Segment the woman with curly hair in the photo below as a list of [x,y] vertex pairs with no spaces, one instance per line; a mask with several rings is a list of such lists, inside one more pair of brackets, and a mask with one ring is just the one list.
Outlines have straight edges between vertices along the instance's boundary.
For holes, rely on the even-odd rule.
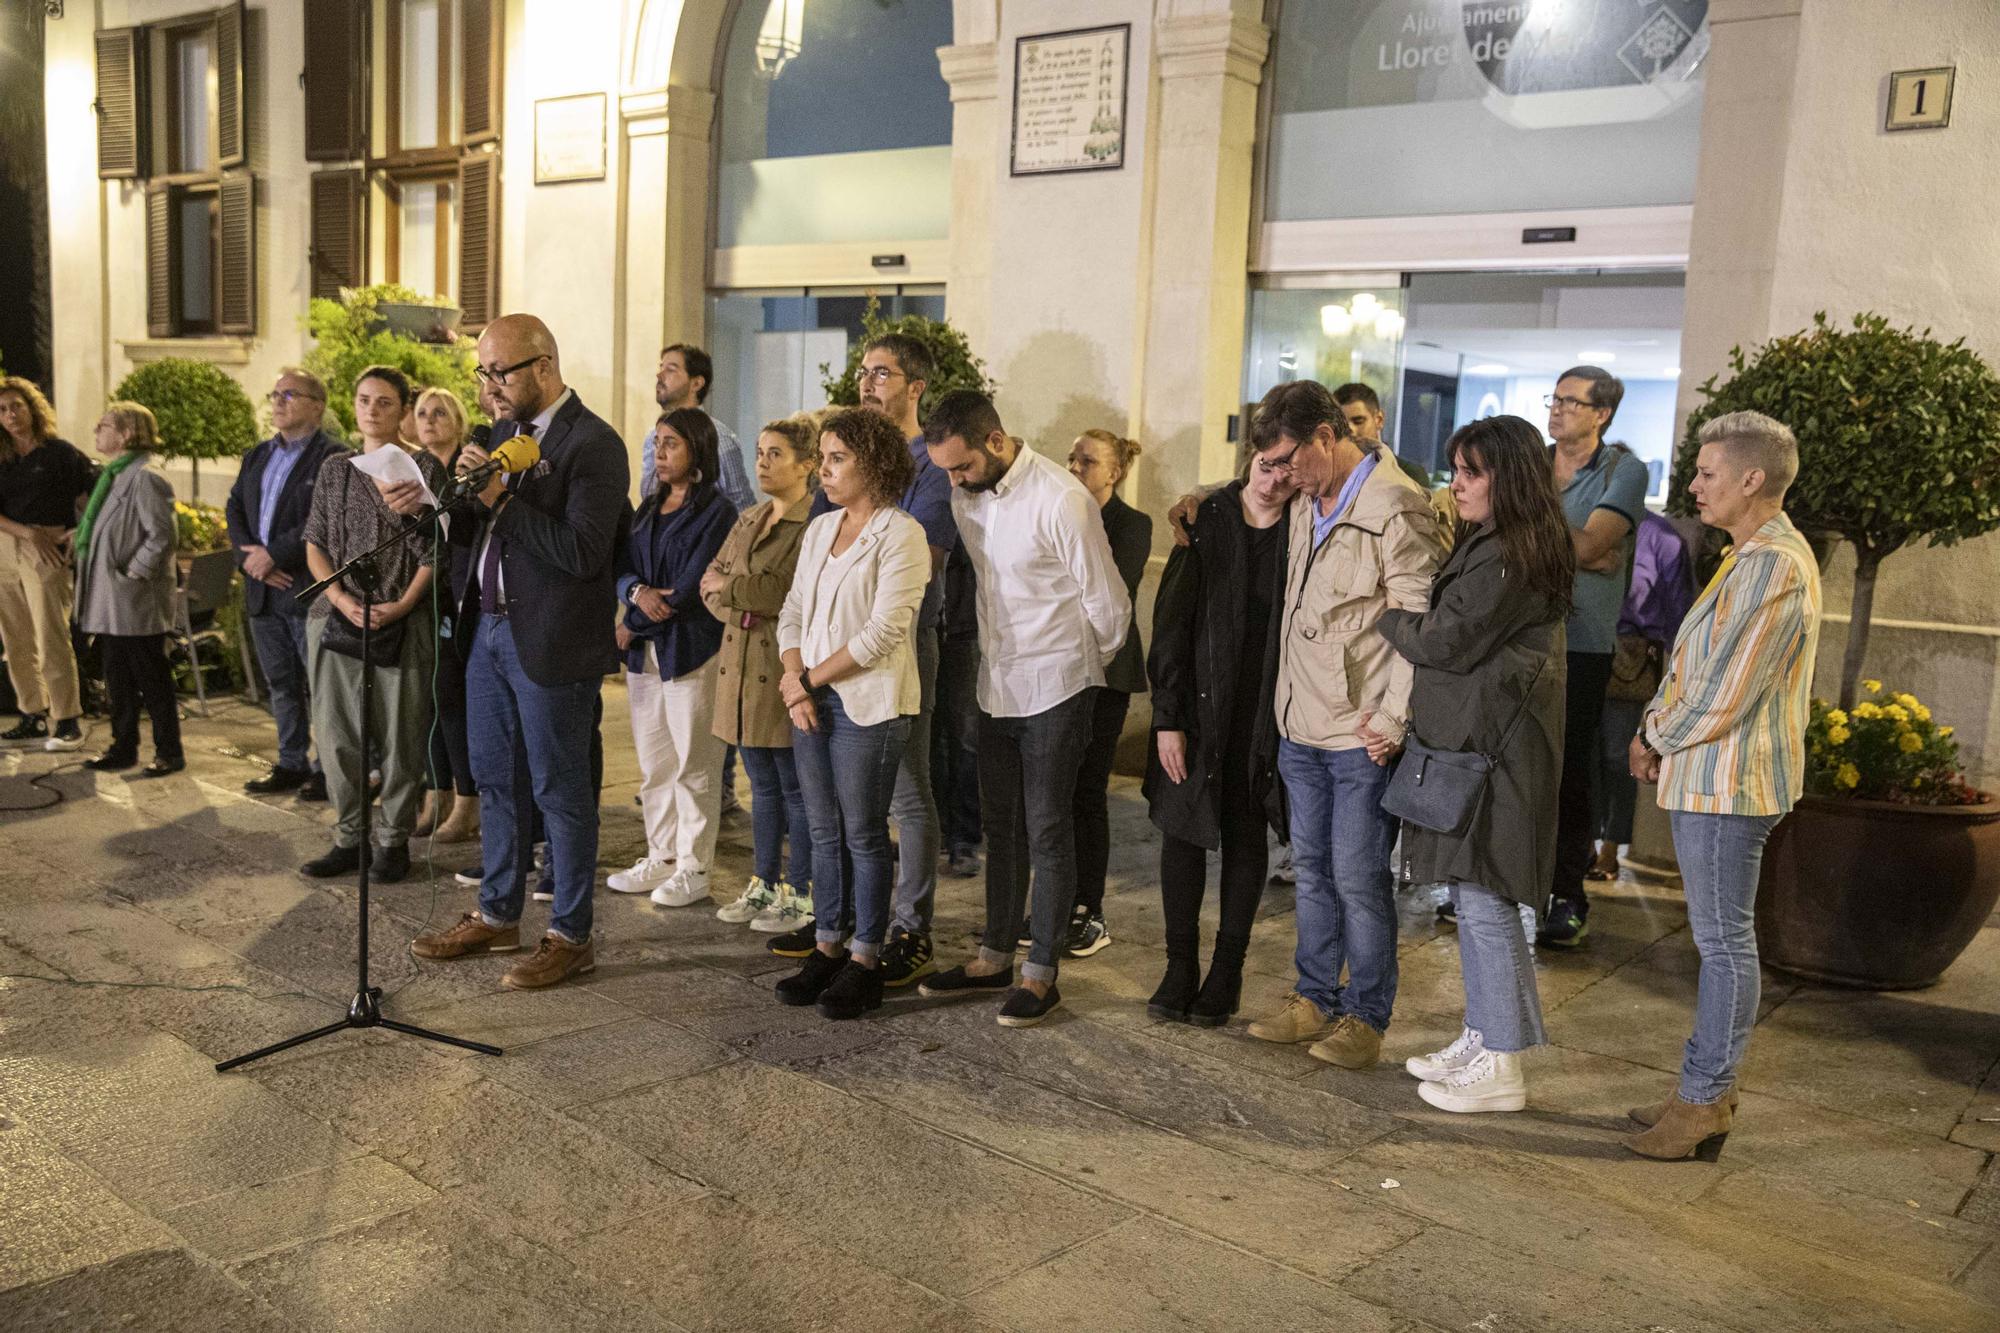
[[[915,471],[909,445],[894,422],[869,408],[844,408],[825,417],[819,442],[821,488],[836,508],[809,524],[777,628],[784,670],[779,689],[792,721],[794,755],[811,827],[816,948],[799,971],[777,983],[778,997],[788,1005],[815,1004],[827,1018],[852,1018],[880,1006],[883,992],[880,956],[887,929],[896,867],[886,822],[912,719],[921,708],[921,685],[911,633],[929,580],[930,554],[922,526],[897,506]],[[852,940],[843,942],[840,924],[852,916]]]
[[70,539],[95,480],[96,469],[79,449],[56,436],[54,411],[35,384],[21,377],[0,377],[0,634],[21,720],[0,736],[4,741],[39,741],[50,751],[74,750],[82,746],[80,680],[69,630],[74,582]]

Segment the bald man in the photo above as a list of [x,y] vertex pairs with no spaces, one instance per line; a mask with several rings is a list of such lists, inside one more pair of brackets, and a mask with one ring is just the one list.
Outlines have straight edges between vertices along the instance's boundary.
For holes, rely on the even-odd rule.
[[[481,799],[483,875],[477,907],[447,929],[418,937],[410,947],[419,958],[448,959],[518,950],[530,868],[534,811],[542,810],[555,890],[550,924],[534,953],[502,978],[513,989],[541,988],[593,969],[592,898],[598,841],[598,810],[590,776],[590,749],[601,678],[616,666],[614,569],[631,522],[628,457],[620,438],[563,383],[556,340],[534,316],[506,315],[489,324],[479,340],[477,373],[496,421],[491,445],[529,434],[539,443],[540,461],[523,474],[492,477],[450,531],[453,544],[466,548],[454,562],[453,592],[459,608],[456,648],[466,656],[469,756]],[[487,451],[468,444],[459,465],[462,472],[486,461]],[[391,493],[391,507],[414,509],[422,498]]]

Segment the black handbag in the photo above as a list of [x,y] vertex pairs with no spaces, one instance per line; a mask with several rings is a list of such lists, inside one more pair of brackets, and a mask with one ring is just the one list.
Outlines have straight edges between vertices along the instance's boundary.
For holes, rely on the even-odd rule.
[[[1427,745],[1412,735],[1406,738],[1403,754],[1381,801],[1384,812],[1426,830],[1454,837],[1464,837],[1483,805],[1493,772],[1499,762],[1497,753],[1441,750]],[[1526,714],[1546,662],[1544,658],[1498,748],[1503,753]]]
[[[372,629],[367,636],[367,652],[364,658],[362,630],[329,604],[327,620],[322,630],[320,643],[322,648],[376,667],[398,667],[400,663],[408,617],[384,627]],[[351,492],[353,469],[349,467],[344,478],[343,504]]]

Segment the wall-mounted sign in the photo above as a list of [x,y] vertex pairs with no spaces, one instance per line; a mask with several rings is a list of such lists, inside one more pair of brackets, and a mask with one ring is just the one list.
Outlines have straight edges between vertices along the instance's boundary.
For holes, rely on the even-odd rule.
[[1522,239],[1523,244],[1540,244],[1574,242],[1577,238],[1576,228],[1572,226],[1523,228]]
[[1891,73],[1885,128],[1891,131],[1927,128],[1940,128],[1948,126],[1955,67],[1930,68]]
[[535,101],[535,184],[603,179],[607,174],[606,157],[607,95],[601,92],[543,99]]
[[1018,37],[1016,47],[1010,172],[1013,176],[1121,168],[1124,160],[1130,24]]

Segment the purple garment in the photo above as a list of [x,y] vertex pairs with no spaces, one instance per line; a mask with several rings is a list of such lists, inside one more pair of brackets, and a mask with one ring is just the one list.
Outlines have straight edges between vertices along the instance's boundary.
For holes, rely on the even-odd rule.
[[1638,634],[1664,647],[1670,647],[1696,595],[1692,563],[1686,544],[1671,522],[1659,514],[1647,510],[1639,523],[1631,582],[1618,621],[1619,634]]

